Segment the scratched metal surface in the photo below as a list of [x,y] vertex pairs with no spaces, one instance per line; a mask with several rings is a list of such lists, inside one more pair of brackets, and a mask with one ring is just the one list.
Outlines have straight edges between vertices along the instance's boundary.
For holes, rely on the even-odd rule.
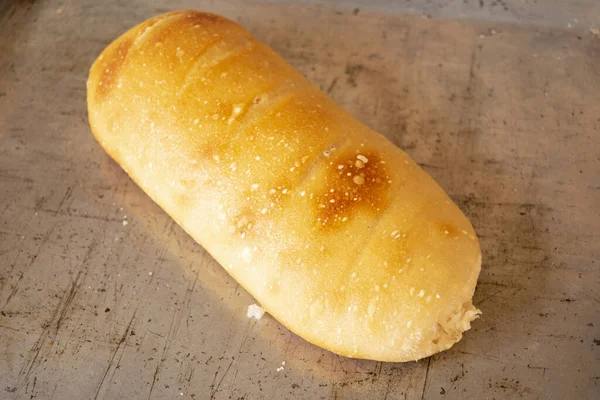
[[[475,12],[455,19],[433,11],[433,18],[419,16],[414,7],[404,14],[400,5],[384,15],[381,0],[364,9],[329,5],[249,2],[175,1],[92,2],[92,1],[0,2],[0,399],[136,399],[140,398],[249,399],[327,399],[600,398],[600,39],[591,23],[600,13],[598,2],[579,0],[569,14],[554,13],[546,25],[541,4],[528,20],[521,1],[480,2]],[[94,142],[86,119],[85,84],[89,64],[112,39],[129,27],[157,13],[182,6],[209,9],[236,19],[276,50],[357,117],[401,146],[435,177],[471,219],[480,236],[485,260],[474,301],[484,312],[459,344],[450,350],[419,362],[400,364],[353,360],[335,356],[296,337],[268,316],[259,321],[246,319],[246,307],[254,301],[225,272],[148,198]]]

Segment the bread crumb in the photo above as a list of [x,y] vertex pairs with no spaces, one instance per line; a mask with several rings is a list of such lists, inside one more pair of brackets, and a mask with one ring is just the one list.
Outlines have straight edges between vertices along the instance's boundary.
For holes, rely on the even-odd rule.
[[281,366],[277,368],[277,372],[279,372],[283,370],[284,370],[285,362],[286,361],[282,361],[281,364]]
[[253,305],[248,306],[247,313],[247,317],[250,318],[255,318],[253,319],[259,320],[263,317],[265,313],[265,309],[260,306],[256,304],[251,304]]

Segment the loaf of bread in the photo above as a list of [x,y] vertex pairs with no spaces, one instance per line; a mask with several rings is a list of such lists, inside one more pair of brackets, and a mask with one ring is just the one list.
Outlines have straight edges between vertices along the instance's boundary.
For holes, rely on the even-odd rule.
[[87,84],[89,120],[93,133],[104,149],[158,205],[198,242],[277,320],[307,341],[344,356],[385,361],[417,360],[448,348],[457,342],[479,312],[471,303],[482,260],[477,238],[469,221],[443,191],[415,162],[388,140],[351,117],[274,52],[233,21],[206,12],[177,11],[155,17],[129,30],[106,48],[92,66]]

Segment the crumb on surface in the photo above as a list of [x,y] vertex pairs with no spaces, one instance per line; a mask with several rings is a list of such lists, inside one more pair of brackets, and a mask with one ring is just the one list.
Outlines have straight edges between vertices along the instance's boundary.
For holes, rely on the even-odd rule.
[[279,372],[285,369],[284,367],[285,365],[285,361],[282,361],[281,366],[277,368],[277,372]]
[[263,316],[265,313],[265,309],[260,306],[256,304],[251,304],[253,305],[248,306],[247,313],[247,317],[250,318],[255,318],[256,320],[260,320]]

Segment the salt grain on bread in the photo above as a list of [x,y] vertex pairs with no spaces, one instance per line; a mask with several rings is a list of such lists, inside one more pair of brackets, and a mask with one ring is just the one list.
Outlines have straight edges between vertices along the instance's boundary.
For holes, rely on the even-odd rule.
[[479,312],[471,302],[480,269],[480,250],[472,225],[438,185],[399,148],[349,115],[274,52],[237,24],[219,16],[197,11],[179,11],[161,15],[139,24],[109,45],[92,65],[88,82],[89,122],[98,141],[142,189],[210,253],[276,319],[306,340],[342,355],[386,361],[416,360],[443,350],[457,342]]

